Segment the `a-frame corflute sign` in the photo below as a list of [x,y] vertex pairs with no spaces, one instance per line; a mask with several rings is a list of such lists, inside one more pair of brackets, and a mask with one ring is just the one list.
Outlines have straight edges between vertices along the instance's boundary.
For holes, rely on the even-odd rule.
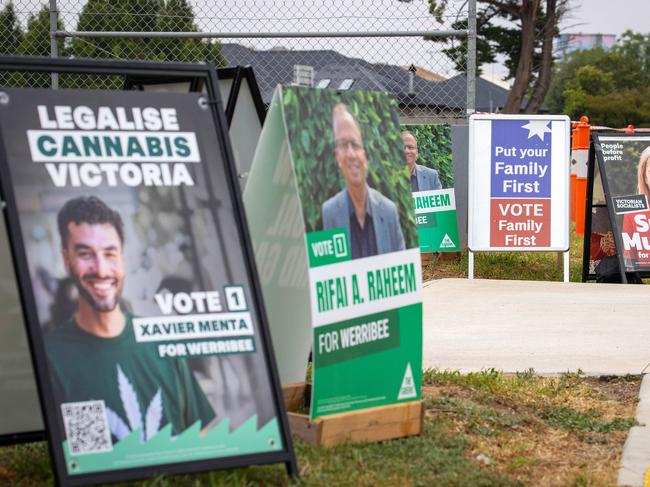
[[[650,136],[644,135],[600,134],[595,132],[592,136],[593,149],[588,186],[588,195],[586,222],[586,234],[590,236],[595,225],[592,216],[593,208],[597,207],[595,200],[602,200],[600,207],[606,207],[615,248],[615,254],[618,258],[621,281],[627,283],[626,272],[639,272],[641,277],[650,276]],[[598,256],[589,249],[583,267]],[[600,181],[595,181],[595,163],[596,161]],[[601,188],[603,194],[598,198],[594,197],[595,191]],[[588,275],[587,269],[583,269],[583,281]]]
[[452,156],[451,126],[445,124],[437,125],[403,125],[402,137],[405,151],[404,155],[409,166],[420,249],[422,253],[435,252],[453,252],[461,250],[458,225]]
[[[6,233],[0,233],[0,412],[0,445],[22,442],[43,440],[45,435],[24,321],[19,299],[13,264]],[[234,153],[240,187],[244,186],[265,116],[266,110],[251,66],[217,67],[216,72],[226,119],[228,123],[231,146]],[[158,75],[143,77],[125,77],[124,90],[187,92],[191,91],[206,92],[205,78],[193,76],[182,77]],[[44,291],[52,295],[58,290],[57,281],[49,278],[49,274],[43,274]],[[4,228],[4,217],[0,216],[0,228]]]
[[421,263],[411,188],[405,160],[396,101],[383,93],[357,90],[338,93],[333,90],[278,86],[269,109],[244,194],[250,227],[256,246],[256,256],[273,326],[273,336],[282,380],[286,384],[303,380],[309,352],[313,344],[313,361],[310,415],[312,420],[319,417],[421,400],[422,340]]
[[[297,471],[282,402],[231,152],[212,67],[204,67],[209,94],[144,93],[91,90],[2,89],[0,93],[0,182],[7,205],[8,227],[58,482],[67,485],[120,481],[152,475],[235,467],[258,463],[285,462],[291,474]],[[40,290],[43,268],[57,281],[58,291],[53,298]],[[68,63],[80,68],[110,70],[112,63]],[[124,63],[114,66],[115,72],[147,65]]]

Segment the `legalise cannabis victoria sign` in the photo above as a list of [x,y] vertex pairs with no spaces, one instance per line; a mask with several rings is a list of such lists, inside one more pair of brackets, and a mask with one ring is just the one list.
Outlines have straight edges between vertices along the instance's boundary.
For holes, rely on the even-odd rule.
[[0,125],[3,145],[1,183],[9,205],[9,215],[27,316],[36,355],[37,371],[60,482],[116,481],[175,466],[173,472],[219,467],[224,459],[249,458],[243,464],[255,463],[256,454],[272,456],[290,449],[278,404],[274,380],[252,273],[245,252],[245,238],[234,195],[232,165],[216,125],[213,109],[201,94],[6,89],[0,109]]

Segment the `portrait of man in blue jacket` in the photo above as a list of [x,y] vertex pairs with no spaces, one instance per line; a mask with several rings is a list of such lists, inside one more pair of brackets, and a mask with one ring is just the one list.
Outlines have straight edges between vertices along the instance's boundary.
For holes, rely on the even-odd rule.
[[323,229],[344,228],[349,231],[351,259],[367,257],[406,249],[396,204],[367,184],[368,162],[360,127],[357,121],[344,103],[337,103],[332,110],[332,125],[335,146],[334,155],[345,181],[346,188],[324,202],[322,206]]
[[437,171],[422,165],[416,164],[419,153],[417,145],[417,140],[414,134],[407,130],[402,132],[402,138],[404,146],[404,153],[410,176],[411,182],[412,192],[435,190],[443,189]]

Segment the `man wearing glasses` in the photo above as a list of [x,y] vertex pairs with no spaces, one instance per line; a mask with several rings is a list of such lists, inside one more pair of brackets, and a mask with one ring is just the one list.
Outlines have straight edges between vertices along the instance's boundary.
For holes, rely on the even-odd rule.
[[404,152],[407,165],[408,166],[411,180],[412,192],[435,190],[443,189],[437,171],[422,165],[415,164],[419,154],[416,137],[412,132],[406,130],[402,132],[402,136],[404,147]]
[[346,188],[323,203],[322,208],[323,229],[345,228],[349,231],[351,258],[353,259],[404,250],[405,244],[395,203],[367,185],[367,176],[368,164],[359,125],[345,104],[339,103],[333,108],[332,117],[333,131],[335,142],[335,158],[345,180]]

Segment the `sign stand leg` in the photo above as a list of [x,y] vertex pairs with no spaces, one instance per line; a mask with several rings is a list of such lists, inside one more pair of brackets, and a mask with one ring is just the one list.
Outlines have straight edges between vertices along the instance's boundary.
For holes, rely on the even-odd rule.
[[300,478],[299,470],[297,464],[295,457],[284,463],[286,464],[285,465],[287,473],[292,480],[292,481],[297,482]]
[[470,250],[468,250],[468,279],[474,279],[474,253]]
[[565,251],[564,254],[563,273],[564,271],[564,282],[569,282],[569,251]]

